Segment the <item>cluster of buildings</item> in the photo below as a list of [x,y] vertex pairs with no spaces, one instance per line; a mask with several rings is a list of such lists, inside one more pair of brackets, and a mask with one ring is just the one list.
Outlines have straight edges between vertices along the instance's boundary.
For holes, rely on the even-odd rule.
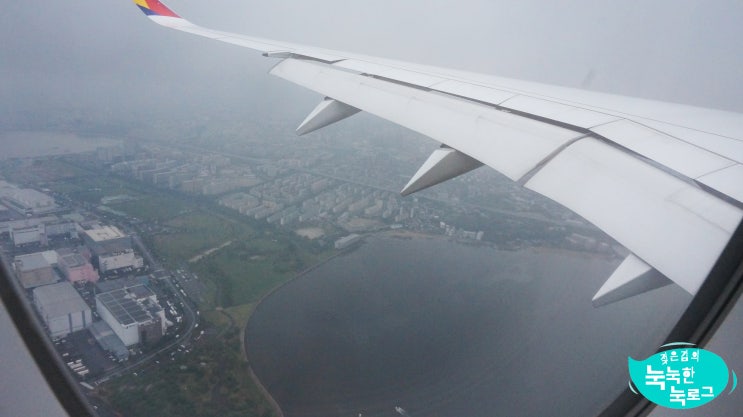
[[473,240],[482,241],[484,236],[484,232],[480,230],[478,231],[469,231],[461,229],[442,221],[443,222],[439,222],[439,226],[443,231],[446,236],[455,237],[465,239]]
[[[60,281],[50,264],[54,261],[55,251],[47,251],[42,253],[19,256],[14,263],[18,278],[26,288],[31,285],[32,300],[52,339],[63,338],[73,332],[88,329],[102,348],[118,360],[128,360],[130,346],[154,344],[164,335],[167,327],[173,324],[168,321],[155,293],[148,286],[148,277],[101,280],[93,267],[82,255],[76,253],[56,254],[57,270],[62,271],[66,279]],[[95,282],[93,299],[84,299],[74,284],[82,281]],[[32,274],[33,281],[29,280],[28,273]]]
[[22,286],[27,289],[56,282],[63,279],[71,283],[89,282],[93,283],[98,281],[101,275],[122,269],[137,270],[144,266],[143,258],[135,253],[132,247],[131,237],[112,226],[102,226],[96,223],[89,224],[87,229],[73,222],[76,229],[83,238],[81,245],[69,244],[65,247],[20,255],[16,256],[13,261],[13,267]]
[[[356,232],[375,229],[384,224],[410,223],[413,228],[418,223],[411,220],[425,213],[416,199],[403,199],[396,193],[304,171],[311,160],[315,163],[329,163],[333,161],[332,155],[324,154],[312,159],[311,155],[303,159],[291,158],[280,158],[271,163],[265,160],[249,161],[245,158],[231,158],[215,153],[188,152],[155,145],[143,146],[136,159],[110,164],[111,171],[162,187],[192,194],[216,195],[220,204],[253,218],[286,227],[295,227],[304,223],[331,222],[351,232]],[[369,222],[357,222],[358,218]]]
[[118,360],[127,359],[132,346],[157,342],[163,335],[170,324],[155,294],[149,287],[147,278],[118,278],[119,274],[130,276],[144,268],[144,259],[134,251],[132,238],[116,227],[86,220],[79,214],[48,214],[47,209],[60,210],[53,198],[37,190],[24,190],[0,181],[2,202],[11,202],[6,219],[0,223],[0,237],[12,243],[16,255],[12,260],[12,267],[19,283],[28,293],[52,339],[64,338],[71,333],[88,329],[102,347]]
[[[137,155],[130,160],[109,164],[112,171],[163,187],[187,193],[214,196],[219,203],[249,217],[295,230],[302,227],[331,225],[352,234],[398,227],[420,232],[441,234],[464,240],[485,240],[498,243],[517,241],[540,243],[539,238],[520,239],[513,231],[490,227],[493,212],[500,218],[507,217],[509,225],[517,224],[539,229],[549,225],[562,225],[572,229],[573,214],[547,199],[538,197],[489,170],[480,170],[422,191],[414,197],[401,198],[398,193],[420,163],[419,148],[391,156],[379,146],[369,146],[365,139],[357,137],[354,152],[339,146],[324,147],[299,144],[290,147],[277,143],[261,143],[260,147],[249,147],[242,139],[233,143],[226,141],[218,145],[222,153],[156,144],[142,145]],[[466,217],[467,230],[456,222]],[[385,141],[384,134],[374,140]],[[539,232],[522,235],[536,236]],[[440,225],[442,220],[452,224]],[[534,226],[534,219],[542,221]],[[451,202],[471,204],[447,204]]]
[[111,170],[117,173],[130,176],[155,185],[197,195],[213,195],[222,194],[239,188],[250,187],[261,182],[250,168],[246,166],[231,165],[229,158],[219,155],[202,155],[192,158],[183,158],[180,153],[172,155],[179,159],[145,158],[119,162],[112,165]]
[[34,218],[4,222],[0,223],[0,233],[7,232],[11,240],[16,247],[20,246],[36,244],[43,246],[49,246],[49,240],[57,238],[70,238],[74,239],[78,237],[75,222],[67,219],[61,219],[56,216],[47,216],[40,218]]
[[41,286],[55,283],[63,279],[71,283],[90,282],[96,282],[99,278],[99,274],[93,267],[88,258],[72,250],[66,249],[60,249],[15,256],[13,264],[16,274],[22,286],[26,289],[30,289]]
[[99,282],[96,286],[93,305],[89,304],[71,283],[65,281],[37,287],[32,290],[33,302],[52,339],[64,338],[71,333],[88,329],[100,346],[118,360],[126,360],[129,356],[129,348],[139,345],[149,345],[160,340],[172,322],[168,321],[155,293],[143,282],[145,278],[133,279],[120,278],[113,280]]
[[220,204],[238,211],[242,214],[257,219],[264,219],[269,223],[285,226],[293,226],[305,222],[328,221],[341,225],[357,217],[394,222],[401,222],[415,215],[415,205],[401,202],[399,197],[393,193],[303,173],[299,173],[264,183],[245,192],[232,193],[219,199]]
[[15,247],[33,244],[48,246],[50,239],[61,238],[77,238],[77,231],[74,221],[67,216],[59,216],[54,213],[60,210],[53,197],[36,190],[20,188],[4,181],[0,180],[0,235],[7,234]]
[[[247,191],[229,194],[218,199],[220,204],[238,211],[242,214],[259,220],[264,219],[269,223],[289,227],[310,223],[330,222],[350,231],[364,231],[383,224],[407,222],[427,212],[420,209],[417,201],[412,199],[405,200],[395,193],[305,173],[297,173],[283,178],[266,182]],[[356,222],[359,218],[369,222]]]

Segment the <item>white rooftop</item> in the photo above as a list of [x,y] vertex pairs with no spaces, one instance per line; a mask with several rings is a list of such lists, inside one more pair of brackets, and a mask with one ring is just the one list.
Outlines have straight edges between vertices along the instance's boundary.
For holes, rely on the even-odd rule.
[[87,310],[90,308],[70,283],[65,281],[56,284],[46,285],[38,287],[33,290],[34,296],[39,308],[48,316],[54,317]]
[[117,227],[113,226],[104,226],[102,227],[84,231],[93,241],[98,242],[125,237],[126,235],[120,231]]
[[47,258],[42,252],[39,252],[26,255],[20,255],[15,257],[15,262],[16,267],[22,272],[26,272],[36,270],[36,269],[47,268],[51,266],[51,262]]

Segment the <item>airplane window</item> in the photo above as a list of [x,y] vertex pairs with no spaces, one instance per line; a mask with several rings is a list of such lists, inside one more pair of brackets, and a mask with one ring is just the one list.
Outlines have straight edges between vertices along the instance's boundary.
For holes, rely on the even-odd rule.
[[[0,415],[65,415],[43,380],[68,408],[60,384],[98,415],[385,416],[599,415],[620,410],[628,394],[627,357],[642,359],[654,353],[671,335],[688,334],[716,311],[715,300],[731,304],[737,230],[743,210],[739,185],[741,123],[740,47],[735,43],[743,8],[687,2],[651,5],[641,11],[580,1],[568,7],[545,2],[439,3],[382,1],[373,7],[328,0],[311,5],[279,0],[267,6],[224,0],[205,5],[178,1],[124,0],[92,10],[78,10],[68,4],[11,4],[5,8],[14,17],[0,28],[0,112],[0,254],[8,270],[3,282],[0,354],[20,359],[0,362]],[[334,49],[512,77],[496,78],[338,52]],[[709,346],[734,357],[729,337],[738,307]],[[29,342],[30,320],[36,321],[46,343]],[[721,409],[740,402],[733,396],[716,401]],[[204,27],[266,37],[242,37]],[[56,359],[43,361],[48,347]]]

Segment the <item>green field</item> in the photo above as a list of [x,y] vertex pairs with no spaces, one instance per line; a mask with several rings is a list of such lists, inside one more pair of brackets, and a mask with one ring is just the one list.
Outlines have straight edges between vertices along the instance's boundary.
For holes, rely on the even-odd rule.
[[247,240],[253,237],[254,231],[248,224],[228,221],[221,217],[201,212],[194,212],[173,218],[165,223],[172,231],[171,233],[155,235],[152,239],[155,251],[166,259],[176,262],[185,262],[209,249],[217,247],[230,240]]
[[[162,222],[189,211],[191,206],[179,198],[173,198],[169,195],[157,194],[134,194],[135,198],[132,200],[110,204],[110,207],[116,210],[124,212],[131,216],[141,220]],[[125,194],[130,195],[133,194],[123,191],[119,193],[110,192],[105,195]]]
[[217,337],[204,337],[193,343],[193,351],[184,355],[178,354],[175,360],[171,360],[169,354],[159,358],[160,363],[137,372],[137,376],[129,374],[113,380],[100,388],[100,395],[108,400],[115,410],[126,415],[173,417],[187,416],[208,417],[238,416],[245,417],[267,417],[275,414],[251,379],[247,362],[243,355],[240,340],[240,331],[253,307],[246,308],[230,309],[223,312],[213,311],[203,314],[207,321],[204,326],[217,333]]

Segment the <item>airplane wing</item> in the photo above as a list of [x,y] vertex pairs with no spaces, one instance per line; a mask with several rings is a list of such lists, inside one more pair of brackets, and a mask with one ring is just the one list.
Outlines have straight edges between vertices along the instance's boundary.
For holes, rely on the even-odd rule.
[[133,0],[151,20],[163,26],[260,51],[264,56],[281,59],[270,73],[320,93],[324,98],[297,129],[298,134],[305,134],[364,111],[423,134],[441,143],[401,192],[406,195],[441,182],[486,164],[527,188],[553,199],[602,229],[631,252],[592,299],[599,306],[674,282],[695,296],[743,217],[743,114],[626,97],[432,67],[206,29],[180,17],[157,0]]

